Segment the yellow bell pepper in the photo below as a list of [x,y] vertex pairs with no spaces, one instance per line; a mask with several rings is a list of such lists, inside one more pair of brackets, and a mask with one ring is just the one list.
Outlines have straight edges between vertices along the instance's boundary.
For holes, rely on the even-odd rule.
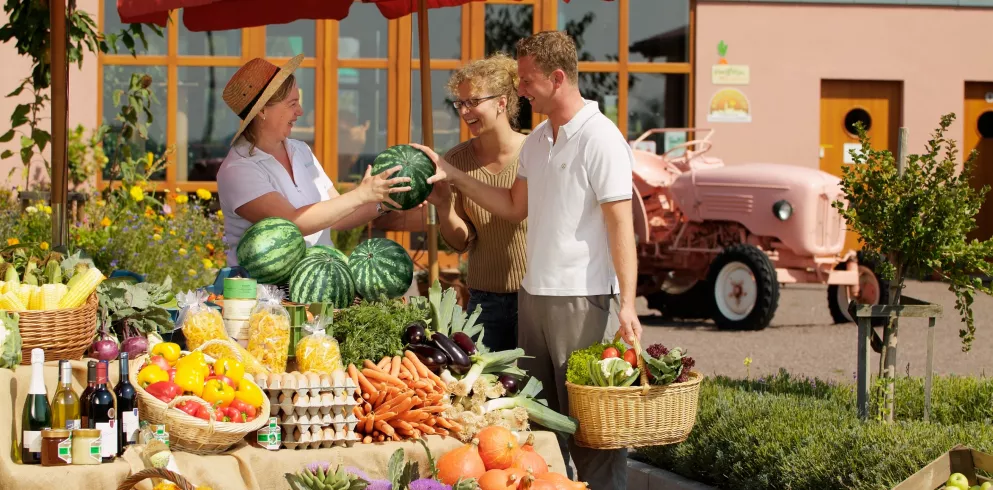
[[262,407],[264,395],[260,388],[253,381],[243,378],[238,385],[238,389],[235,393],[235,398],[244,402],[254,407]]
[[235,391],[231,386],[219,379],[212,379],[207,381],[203,388],[202,398],[216,408],[218,407],[223,408],[229,406],[235,395]]
[[149,385],[161,381],[169,381],[169,374],[159,366],[154,364],[150,364],[142,368],[138,373],[137,381],[142,386],[140,387],[145,388]]
[[199,351],[195,351],[178,359],[175,365],[177,369],[185,366],[197,370],[200,374],[201,380],[206,379],[210,374],[210,367],[207,363],[203,353]]
[[180,345],[170,342],[163,342],[155,345],[150,352],[151,356],[160,355],[168,361],[170,365],[174,365],[179,358],[181,353]]
[[231,379],[236,385],[243,379],[245,371],[244,365],[235,359],[230,357],[223,357],[214,362],[214,375],[225,376]]
[[190,392],[198,396],[202,395],[204,388],[204,377],[202,373],[196,365],[188,363],[177,367],[174,378],[174,382],[186,392]]

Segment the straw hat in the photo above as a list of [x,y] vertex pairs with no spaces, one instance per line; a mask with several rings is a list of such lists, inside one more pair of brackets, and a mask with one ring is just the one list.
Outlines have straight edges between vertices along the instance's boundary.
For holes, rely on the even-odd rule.
[[222,98],[229,107],[243,120],[231,142],[232,145],[288,77],[298,68],[304,57],[302,53],[290,59],[283,67],[278,67],[270,62],[260,58],[252,59],[240,68],[232,77],[223,91]]

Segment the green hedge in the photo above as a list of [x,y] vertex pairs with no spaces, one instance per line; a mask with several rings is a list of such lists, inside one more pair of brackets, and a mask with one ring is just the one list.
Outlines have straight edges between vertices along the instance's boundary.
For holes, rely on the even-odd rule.
[[854,386],[850,384],[838,385],[815,380],[794,378],[782,370],[778,375],[756,380],[735,380],[724,377],[708,378],[702,383],[697,422],[688,440],[682,444],[639,449],[633,457],[693,479],[723,488],[746,489],[888,489],[911,475],[956,444],[965,444],[993,454],[993,380],[988,378],[936,377],[933,393],[932,423],[923,422],[923,380],[900,378],[897,384],[897,422],[890,426],[874,421],[862,423],[856,418]]

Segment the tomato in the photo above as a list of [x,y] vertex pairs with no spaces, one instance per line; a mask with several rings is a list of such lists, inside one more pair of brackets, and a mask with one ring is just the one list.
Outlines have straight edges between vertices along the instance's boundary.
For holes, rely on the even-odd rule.
[[602,355],[602,359],[615,358],[621,357],[617,348],[613,347],[609,347],[604,350]]
[[630,363],[633,367],[637,367],[637,354],[634,349],[627,349],[623,355],[623,359]]

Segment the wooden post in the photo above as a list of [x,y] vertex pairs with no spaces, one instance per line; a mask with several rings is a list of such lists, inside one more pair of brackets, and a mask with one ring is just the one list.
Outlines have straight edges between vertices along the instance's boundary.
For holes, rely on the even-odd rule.
[[[67,218],[68,190],[67,132],[68,100],[68,70],[67,55],[68,33],[66,26],[67,22],[67,0],[49,0],[50,16],[51,92],[51,165],[52,248],[58,250],[68,246]],[[73,6],[76,0],[71,0]]]
[[926,364],[925,387],[924,414],[924,420],[929,422],[932,404],[931,395],[932,388],[933,368],[934,340],[936,321],[936,317],[930,317],[929,322],[927,342],[927,359]]
[[869,410],[869,383],[870,361],[870,337],[872,333],[871,318],[865,317],[857,317],[858,331],[857,379],[857,411],[860,419],[865,420],[868,418]]
[[[427,0],[419,0],[418,19],[418,29],[421,89],[422,131],[423,145],[434,149],[433,134],[433,114],[430,60],[429,29]],[[435,206],[428,203],[427,226],[428,266],[429,270],[428,287],[435,282],[439,277],[437,230],[437,218]]]
[[906,168],[908,147],[908,142],[909,132],[907,128],[901,127],[899,131],[898,143],[897,164],[898,173],[901,177],[904,173]]

